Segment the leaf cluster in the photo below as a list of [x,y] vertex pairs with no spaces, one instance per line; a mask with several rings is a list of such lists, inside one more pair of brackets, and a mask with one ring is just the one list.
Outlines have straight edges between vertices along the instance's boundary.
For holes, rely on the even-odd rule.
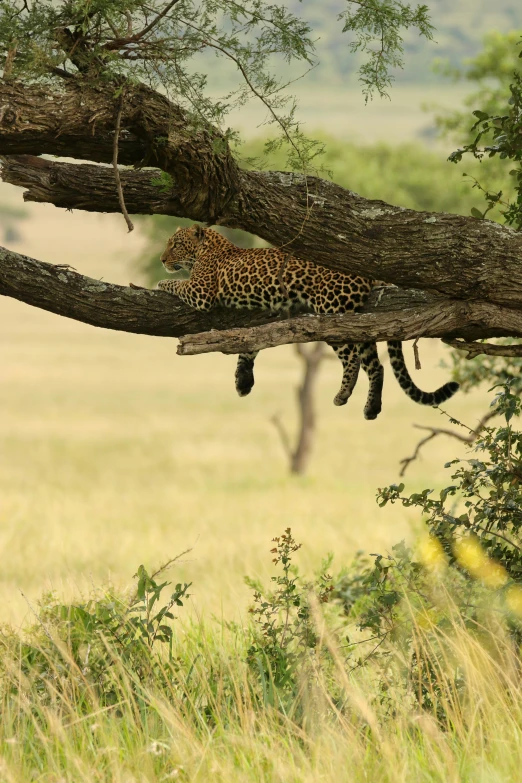
[[505,591],[522,580],[522,434],[514,429],[512,419],[520,415],[520,398],[510,382],[501,387],[492,404],[504,418],[506,424],[497,428],[485,428],[475,442],[476,456],[470,459],[452,461],[446,466],[454,468],[451,478],[453,483],[440,491],[438,499],[430,489],[404,496],[404,484],[392,485],[378,492],[379,505],[398,502],[407,507],[415,507],[421,510],[431,535],[439,542],[450,565],[455,565],[463,571]]
[[351,32],[355,34],[355,40],[349,45],[352,52],[362,51],[368,58],[360,67],[359,78],[366,100],[370,99],[376,90],[382,97],[389,97],[387,92],[393,81],[392,69],[403,67],[404,44],[402,31],[417,27],[420,35],[432,41],[434,29],[430,21],[428,6],[423,4],[415,6],[402,0],[348,0],[348,8],[339,15],[344,22],[343,32]]
[[[522,230],[522,73],[518,70],[512,76],[512,81],[509,86],[510,96],[502,114],[491,114],[487,111],[476,109],[473,113],[477,119],[469,131],[473,136],[472,141],[450,155],[449,160],[456,163],[462,160],[464,154],[469,153],[481,161],[485,156],[492,158],[496,156],[502,161],[507,161],[516,167],[509,169],[509,176],[512,177],[515,194],[514,200],[510,202],[503,200],[503,191],[494,192],[482,187],[476,179],[473,187],[478,187],[483,191],[487,204],[486,210],[482,212],[475,210],[472,214],[479,219],[484,219],[488,212],[500,203],[503,207],[500,211],[508,225],[512,225],[518,230]],[[484,145],[484,140],[490,141]]]
[[257,583],[247,579],[247,584],[254,588],[253,604],[249,611],[254,621],[253,636],[247,655],[247,663],[261,684],[264,702],[276,707],[282,698],[294,702],[300,691],[302,674],[315,656],[318,640],[317,627],[313,615],[313,604],[321,605],[327,602],[332,591],[331,578],[327,573],[321,573],[313,583],[303,581],[293,563],[293,556],[301,547],[292,536],[291,528],[287,528],[282,535],[273,539],[274,547],[270,550],[274,556],[272,562],[282,570],[271,578],[272,590],[265,590]]
[[[88,702],[90,697],[103,704],[114,704],[119,700],[121,688],[128,684],[138,694],[151,682],[168,676],[169,668],[175,667],[176,663],[172,655],[174,607],[181,607],[188,596],[189,584],[178,584],[166,599],[164,593],[170,582],[159,583],[141,564],[136,575],[138,581],[136,592],[127,600],[110,591],[82,603],[67,605],[59,602],[53,594],[47,595],[41,603],[37,618],[38,624],[34,626],[21,646],[21,666],[24,673],[40,693],[43,700],[48,700],[51,684],[53,689],[80,690]],[[167,658],[156,651],[163,646],[168,650]]]
[[[483,354],[470,359],[465,359],[465,352],[455,350],[450,353],[451,362],[443,362],[443,366],[450,369],[453,377],[460,385],[460,391],[468,392],[485,383],[490,387],[509,383],[510,392],[520,395],[522,391],[522,358],[518,357],[498,356]],[[517,338],[500,338],[494,342],[500,345],[512,345],[518,343]]]

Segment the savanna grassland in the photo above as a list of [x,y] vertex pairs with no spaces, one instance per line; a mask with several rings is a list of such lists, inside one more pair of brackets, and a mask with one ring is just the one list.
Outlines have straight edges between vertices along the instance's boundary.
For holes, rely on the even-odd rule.
[[[290,346],[272,350],[258,357],[255,392],[239,400],[233,387],[234,357],[176,357],[175,341],[99,330],[4,299],[0,303],[1,366],[0,403],[0,667],[1,674],[0,779],[9,783],[44,782],[224,781],[313,782],[518,781],[522,718],[519,661],[500,598],[485,585],[471,586],[446,569],[440,553],[427,547],[419,509],[376,505],[376,489],[399,480],[399,460],[411,454],[421,434],[412,424],[448,426],[437,411],[417,406],[405,397],[386,366],[383,414],[372,423],[361,417],[367,388],[364,376],[346,408],[331,404],[341,377],[337,361],[325,361],[320,372],[317,443],[306,477],[291,476],[272,416],[277,413],[291,434],[296,426],[295,393],[301,368]],[[145,240],[139,229],[128,235],[122,217],[66,213],[49,206],[31,205],[16,227],[21,237],[4,241],[16,251],[115,282],[145,282],[137,265]],[[459,442],[441,437],[430,443],[406,474],[407,490],[440,489],[449,483],[445,462],[465,452]],[[429,390],[448,379],[449,370],[438,366],[447,350],[433,340],[420,344],[422,370],[412,371],[418,384]],[[490,402],[486,391],[458,395],[444,407],[454,416],[474,426]],[[283,531],[288,527],[302,547],[289,555],[304,577],[280,559]],[[384,572],[351,565],[357,551],[385,554]],[[394,545],[403,538],[427,566],[422,577]],[[149,573],[186,550],[191,549],[152,582],[138,568],[142,563]],[[415,199],[423,184],[407,176],[400,197]],[[5,204],[19,204],[19,195],[5,189]],[[483,570],[489,563],[479,551],[474,554]],[[373,160],[372,187],[380,171]],[[322,578],[326,567],[334,577],[331,583]],[[405,355],[413,368],[411,345]],[[330,551],[334,562],[321,565]]]
[[[299,363],[288,346],[267,352],[259,358],[255,391],[247,399],[238,399],[233,386],[234,358],[219,355],[177,358],[174,340],[103,331],[4,299],[1,303],[2,375],[0,398],[2,552],[4,558],[0,586],[1,617],[19,622],[29,611],[21,592],[34,602],[43,589],[54,589],[70,597],[108,580],[123,588],[142,561],[150,568],[192,546],[176,578],[194,582],[193,608],[196,613],[240,616],[249,602],[249,593],[242,583],[243,575],[265,574],[271,538],[290,525],[303,546],[301,560],[305,568],[315,567],[330,550],[340,566],[358,549],[381,551],[402,538],[411,539],[419,520],[399,508],[379,510],[375,503],[375,489],[398,480],[399,459],[410,454],[420,435],[411,424],[443,424],[437,411],[416,406],[404,396],[387,367],[384,411],[374,423],[361,418],[367,386],[363,375],[351,402],[341,410],[331,404],[341,376],[336,361],[324,361],[318,397],[319,431],[308,477],[290,477],[285,456],[271,417],[277,413],[291,431],[295,425],[295,388],[299,380]],[[63,214],[52,207],[31,207],[31,219],[21,225],[23,239],[15,249],[46,261],[69,263],[82,273],[124,283],[141,281],[131,262],[140,249],[140,236],[126,234],[123,222],[116,217]],[[441,438],[431,443],[407,476],[410,487],[441,486],[445,479],[442,464],[455,452],[457,443]],[[419,385],[432,389],[446,379],[449,372],[438,366],[445,349],[428,340],[421,348],[423,369],[414,373]],[[446,405],[449,411],[473,425],[484,410],[486,395],[459,396]]]

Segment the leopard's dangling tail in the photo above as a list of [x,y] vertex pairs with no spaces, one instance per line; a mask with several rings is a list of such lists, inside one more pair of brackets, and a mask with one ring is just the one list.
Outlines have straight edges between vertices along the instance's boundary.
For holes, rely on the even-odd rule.
[[390,341],[387,344],[390,361],[395,377],[407,396],[416,402],[424,405],[437,406],[444,402],[453,396],[459,388],[459,384],[455,382],[448,382],[433,392],[425,392],[418,388],[411,377],[405,363],[402,347],[402,343],[398,341]]

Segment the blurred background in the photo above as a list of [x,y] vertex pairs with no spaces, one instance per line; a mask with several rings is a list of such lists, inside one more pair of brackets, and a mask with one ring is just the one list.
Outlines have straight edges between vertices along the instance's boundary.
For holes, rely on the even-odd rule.
[[[301,363],[290,346],[264,352],[257,361],[256,385],[250,397],[239,399],[234,390],[234,356],[176,357],[176,341],[95,329],[4,298],[0,301],[1,368],[0,392],[0,619],[22,623],[44,590],[54,590],[66,598],[88,593],[103,581],[125,588],[141,562],[151,569],[190,547],[176,571],[175,581],[193,581],[192,611],[241,617],[251,596],[242,586],[243,574],[265,578],[271,539],[289,526],[303,547],[299,560],[309,571],[319,567],[321,558],[331,550],[339,567],[358,550],[383,551],[402,538],[412,541],[421,525],[417,512],[391,507],[380,510],[375,503],[376,488],[399,481],[400,459],[411,455],[422,434],[413,425],[448,426],[438,411],[416,405],[401,392],[386,363],[383,413],[372,423],[362,419],[367,384],[363,375],[348,406],[338,409],[331,404],[342,375],[337,361],[322,361],[316,394],[317,432],[306,475],[291,475],[274,415],[293,439],[297,426],[296,390],[302,375]],[[465,139],[476,94],[493,105],[504,95],[515,61],[522,20],[517,0],[431,2],[436,43],[430,46],[411,36],[407,41],[404,72],[399,73],[389,101],[377,99],[366,105],[356,81],[357,58],[349,53],[336,18],[342,0],[302,5],[293,0],[292,5],[315,23],[321,65],[295,85],[308,134],[323,138],[327,151],[323,163],[335,181],[366,196],[417,209],[469,213],[482,197],[461,174],[479,174],[488,187],[504,187],[502,171],[496,165],[449,164],[446,156]],[[128,235],[122,216],[70,213],[46,205],[24,204],[21,190],[0,185],[0,241],[4,246],[47,262],[72,265],[78,272],[117,283],[151,284],[162,275],[158,257],[177,221],[161,217],[136,220],[136,230]],[[449,475],[442,465],[465,450],[456,441],[437,437],[406,472],[407,489],[445,486]],[[414,371],[411,345],[404,351],[417,384],[429,391],[447,380],[451,369],[439,366],[449,350],[436,341],[420,342],[422,370]],[[263,155],[263,111],[247,106],[229,120],[246,139],[238,154],[245,158]],[[458,394],[444,408],[472,427],[488,407],[487,387],[468,395]],[[280,168],[277,157],[264,165]]]

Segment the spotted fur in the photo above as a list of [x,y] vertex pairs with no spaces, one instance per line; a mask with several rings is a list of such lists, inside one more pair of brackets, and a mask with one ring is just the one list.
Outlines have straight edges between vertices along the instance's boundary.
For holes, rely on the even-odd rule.
[[[189,228],[180,229],[169,239],[161,260],[166,270],[173,273],[184,270],[191,276],[186,280],[161,280],[157,288],[175,295],[191,307],[207,311],[215,305],[237,308],[264,308],[276,311],[285,308],[302,308],[315,313],[345,313],[360,310],[376,282],[357,276],[350,276],[291,256],[276,248],[241,249],[214,230],[195,225]],[[383,367],[379,360],[375,343],[348,343],[341,345],[331,344],[343,366],[342,386],[333,401],[337,406],[346,404],[355,386],[361,365],[369,377],[369,391],[364,413],[366,419],[375,419],[381,410]],[[452,396],[458,390],[458,383],[447,383],[432,393],[424,392],[415,385],[406,367],[400,342],[388,342],[388,350],[394,374],[405,393],[416,402],[427,405],[438,405]],[[254,384],[254,364],[257,353],[239,355],[235,376],[236,390],[240,396],[248,395]]]

